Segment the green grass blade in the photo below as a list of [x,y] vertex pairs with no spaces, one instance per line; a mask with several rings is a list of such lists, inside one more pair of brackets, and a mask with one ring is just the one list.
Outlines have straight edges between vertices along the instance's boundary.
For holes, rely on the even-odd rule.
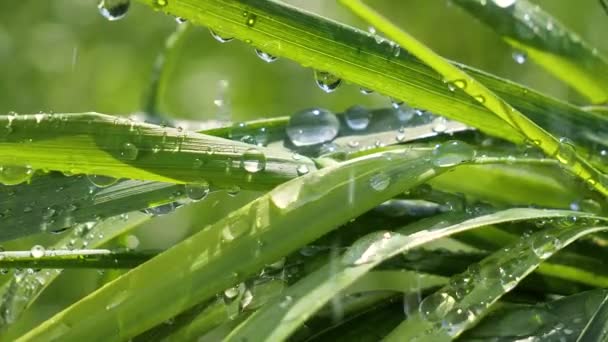
[[579,336],[576,342],[593,341],[606,341],[608,338],[608,294],[606,294],[595,313],[587,323],[585,327]]
[[[0,117],[0,163],[5,168],[0,178],[6,185],[23,182],[31,176],[32,170],[55,170],[71,174],[86,174],[174,183],[193,183],[208,182],[218,187],[240,187],[244,189],[268,189],[287,180],[298,176],[297,167],[303,165],[313,171],[316,165],[306,158],[295,161],[289,151],[263,148],[174,128],[163,127],[100,114],[85,114],[44,114]],[[248,172],[246,166],[252,164],[254,172]]]
[[424,299],[420,304],[419,310],[394,330],[385,340],[389,341],[401,341],[415,339],[422,341],[449,341],[458,336],[478,322],[482,317],[488,313],[492,306],[499,298],[513,289],[525,277],[532,272],[545,260],[574,241],[586,235],[606,230],[608,227],[588,226],[579,224],[566,228],[559,226],[549,228],[538,232],[528,237],[523,237],[518,243],[493,254],[476,265],[472,265],[467,271],[452,278],[449,285]]
[[[0,268],[6,268],[59,269],[80,268],[94,268],[103,269],[108,268],[112,269],[133,268],[149,259],[158,253],[152,252],[141,253],[114,251],[107,249],[62,249],[46,250],[42,249],[39,251],[6,251],[0,252]],[[35,253],[41,253],[40,257]]]
[[422,220],[395,232],[376,232],[362,238],[353,244],[342,257],[338,265],[328,265],[311,274],[288,289],[280,300],[261,309],[230,335],[233,340],[245,339],[252,340],[282,340],[288,337],[303,323],[332,298],[383,261],[412,248],[448,235],[496,223],[545,217],[560,217],[571,215],[573,212],[529,209],[511,209],[472,218],[467,215],[449,214]]
[[608,101],[608,62],[602,54],[588,44],[579,36],[566,27],[555,18],[528,0],[518,0],[508,7],[500,6],[495,1],[473,0],[455,0],[454,3],[462,7],[475,17],[494,30],[509,44],[550,72],[594,103],[602,103]]
[[577,154],[573,146],[558,140],[519,111],[506,102],[481,83],[464,71],[453,65],[420,42],[393,24],[359,0],[341,0],[339,1],[367,22],[386,34],[407,49],[415,56],[438,72],[445,80],[466,93],[492,112],[529,141],[538,147],[549,156],[556,158],[575,175],[604,195],[608,195],[608,181],[604,175],[583,158]]
[[[406,151],[388,152],[368,156],[305,175],[283,184],[254,201],[117,279],[60,313],[23,336],[25,340],[38,337],[77,339],[88,335],[93,326],[99,338],[128,339],[241,281],[264,266],[312,241],[331,230],[401,192],[450,168],[435,168],[433,159],[428,156],[415,159]],[[145,291],[138,291],[135,297],[131,291],[141,285],[145,285]],[[326,210],[333,207],[341,202],[343,210]],[[169,277],[158,269],[174,270]],[[96,315],[86,315],[93,311]],[[100,311],[98,307],[107,308]]]

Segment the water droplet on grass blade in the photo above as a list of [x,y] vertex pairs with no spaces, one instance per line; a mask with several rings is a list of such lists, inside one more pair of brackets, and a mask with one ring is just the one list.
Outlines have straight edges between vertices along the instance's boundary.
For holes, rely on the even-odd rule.
[[355,105],[357,106],[353,106],[346,110],[345,115],[345,120],[350,129],[357,131],[364,130],[368,127],[372,115],[370,111],[365,108],[361,106]]
[[304,175],[308,173],[309,173],[309,168],[305,165],[299,165],[296,170],[299,176]]
[[385,173],[382,172],[377,174],[370,178],[370,186],[376,191],[383,191],[387,189],[390,184],[391,180],[389,176]]
[[231,41],[235,38],[231,37],[228,37],[221,35],[213,30],[211,29],[209,29],[209,31],[212,37],[217,41],[221,43],[226,43]]
[[121,149],[120,151],[120,155],[121,159],[128,160],[136,160],[139,153],[139,149],[133,144],[128,142],[123,144]]
[[271,63],[277,60],[277,57],[269,54],[265,52],[258,49],[255,49],[255,52],[258,57],[264,61],[268,63]]
[[510,7],[516,3],[516,0],[492,0],[496,6],[497,5],[498,7],[505,8]]
[[527,55],[523,52],[519,51],[516,51],[512,53],[512,57],[517,64],[523,64],[525,63],[527,59]]
[[356,266],[372,262],[378,259],[392,237],[393,233],[386,231],[379,231],[371,233],[360,238],[346,251],[342,257],[342,261],[345,265],[352,266]]
[[30,180],[33,174],[33,170],[27,166],[0,166],[0,183],[7,185],[16,185]]
[[440,321],[445,317],[448,312],[450,312],[456,303],[456,300],[450,295],[446,293],[443,292],[439,293],[434,293],[428,296],[420,303],[419,307],[419,311],[422,317],[426,320],[432,322],[436,322]]
[[314,72],[314,76],[316,84],[326,93],[330,93],[336,90],[341,84],[342,80],[336,76],[328,72],[321,71],[315,70]]
[[438,167],[449,167],[472,160],[475,156],[475,152],[474,148],[464,142],[456,141],[450,141],[437,145],[433,151],[433,164]]
[[241,167],[246,171],[251,173],[255,173],[264,170],[266,166],[266,158],[264,153],[255,148],[251,148],[246,151],[242,156],[241,161]]
[[297,147],[316,145],[333,140],[338,134],[340,123],[334,114],[326,109],[309,109],[298,112],[291,116],[288,124],[286,130],[287,135],[292,143]]
[[110,186],[114,184],[118,181],[117,179],[112,177],[99,175],[87,175],[87,179],[96,187],[100,188],[104,188]]
[[209,183],[208,183],[204,181],[200,183],[185,184],[185,190],[186,194],[190,199],[194,201],[198,201],[202,200],[209,194],[210,190],[210,188]]
[[39,245],[36,245],[31,248],[30,253],[31,257],[36,258],[40,258],[44,256],[45,254],[45,249],[43,246]]
[[105,18],[111,21],[122,19],[127,13],[130,6],[130,0],[100,0],[98,4],[99,13]]

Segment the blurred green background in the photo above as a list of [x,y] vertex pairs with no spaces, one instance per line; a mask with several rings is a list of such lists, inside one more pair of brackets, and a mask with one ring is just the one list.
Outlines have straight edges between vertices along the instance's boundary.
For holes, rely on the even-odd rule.
[[[111,23],[97,13],[96,0],[20,0],[22,1],[0,1],[0,112],[36,113],[40,111],[69,112],[95,111],[112,114],[127,114],[140,110],[153,63],[167,36],[177,25],[174,18],[157,13],[133,0],[126,18]],[[304,107],[322,106],[339,111],[355,103],[378,107],[388,105],[388,100],[378,95],[362,96],[355,85],[344,86],[334,93],[326,94],[314,87],[312,71],[284,59],[269,65],[256,57],[251,47],[236,41],[222,45],[213,40],[206,29],[198,27],[191,31],[185,39],[184,49],[179,53],[176,71],[170,76],[170,87],[161,101],[161,110],[170,115],[204,120],[217,117],[218,109],[214,104],[221,92],[219,85],[222,80],[229,81],[225,96],[230,101],[233,120],[289,114]],[[446,0],[375,0],[373,5],[442,55],[527,85],[558,97],[577,102],[581,101],[573,92],[531,62],[520,65],[513,61],[511,48],[501,41],[492,31]],[[602,10],[597,0],[542,0],[539,4],[603,52],[608,51],[608,41],[604,37],[608,30],[608,17]],[[335,19],[368,29],[333,0],[290,0],[293,4]]]
[[[96,0],[0,0],[0,113],[75,112],[93,111],[119,115],[126,115],[140,110],[148,87],[153,64],[167,37],[177,26],[174,18],[155,12],[133,0],[127,17],[111,23],[98,13]],[[234,121],[291,114],[303,108],[317,106],[339,111],[356,104],[378,107],[389,106],[389,99],[378,95],[361,95],[357,86],[346,84],[330,95],[315,87],[311,70],[281,58],[270,65],[258,58],[251,47],[238,41],[220,44],[211,37],[207,29],[198,27],[189,32],[178,56],[176,68],[171,75],[167,92],[161,100],[161,111],[170,116],[201,120],[216,119],[220,110],[213,102],[223,95],[230,103],[230,114]],[[529,86],[557,97],[577,103],[584,103],[573,91],[532,63],[517,64],[512,57],[513,51],[493,32],[447,0],[377,0],[368,2],[444,56]],[[141,242],[140,249],[167,247],[183,238],[190,231],[225,215],[253,198],[256,194],[242,193],[233,198],[222,192],[212,194],[204,201],[151,221],[133,233]],[[602,52],[608,53],[608,17],[596,0],[538,0],[538,4],[551,13]],[[98,286],[100,274],[95,271],[69,271],[46,292],[20,324],[23,330]],[[366,26],[332,0],[289,0],[292,4],[334,19],[352,24],[367,30]],[[36,236],[4,246],[8,249],[21,249],[46,240],[49,236]],[[227,81],[228,86],[224,94],[220,84]]]

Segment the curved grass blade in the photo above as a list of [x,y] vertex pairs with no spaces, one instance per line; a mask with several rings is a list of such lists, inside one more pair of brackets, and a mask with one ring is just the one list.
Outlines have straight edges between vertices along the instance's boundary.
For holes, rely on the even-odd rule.
[[592,341],[606,341],[608,338],[608,294],[605,295],[598,308],[595,313],[588,322],[578,337],[577,342]]
[[599,171],[577,153],[572,145],[558,140],[523,114],[470,75],[453,65],[407,33],[403,31],[359,0],[339,0],[344,5],[367,22],[394,39],[414,55],[437,71],[445,80],[463,91],[485,107],[549,156],[556,158],[573,174],[604,195],[608,195],[608,179]]
[[92,268],[103,269],[108,268],[112,269],[133,268],[149,259],[158,253],[154,252],[136,253],[134,252],[114,251],[107,249],[60,249],[46,250],[42,248],[37,248],[33,250],[23,251],[4,251],[0,252],[0,267],[5,268],[59,269],[78,268]]
[[599,0],[601,6],[603,7],[607,14],[608,14],[608,0]]
[[[536,339],[573,341],[580,333],[592,318],[602,300],[607,296],[608,292],[602,288],[590,291],[579,293],[546,303],[541,303],[534,305],[496,303],[497,308],[491,312],[476,326],[462,335],[462,339],[468,341],[487,341],[508,339],[531,340]],[[600,340],[587,340],[591,342]]]
[[380,263],[398,254],[431,241],[460,232],[496,223],[547,217],[561,217],[573,214],[569,211],[561,211],[526,209],[510,209],[476,217],[463,214],[446,214],[419,221],[395,232],[376,232],[361,238],[342,256],[338,265],[327,265],[296,283],[285,292],[282,299],[262,308],[231,333],[230,337],[235,340],[245,339],[252,340],[281,340],[286,338],[334,296],[363,276]]
[[526,55],[594,103],[602,103],[608,101],[608,62],[604,56],[556,19],[536,5],[527,0],[517,0],[507,7],[500,5],[495,1],[473,0],[455,0],[454,3],[460,6],[498,33],[505,41],[519,51],[517,58],[524,59]]
[[218,187],[240,187],[244,189],[268,189],[287,180],[298,176],[297,168],[303,165],[310,170],[316,169],[314,163],[306,158],[294,160],[288,151],[256,147],[246,144],[173,128],[152,125],[100,114],[91,113],[87,114],[44,114],[0,117],[0,163],[5,168],[0,178],[6,185],[23,182],[29,178],[33,170],[56,170],[71,174],[103,175],[118,178],[128,178],[173,183],[194,183],[209,182]]
[[[410,187],[421,183],[450,168],[436,168],[430,155],[414,158],[405,149],[398,152],[387,152],[368,156],[314,172],[283,184],[263,196],[120,277],[45,322],[22,337],[25,340],[38,337],[77,339],[88,335],[93,326],[99,338],[109,337],[128,339],[170,318],[196,304],[241,281],[264,266],[312,241]],[[94,316],[83,314],[100,306],[107,310],[97,310]],[[342,203],[342,210],[326,210],[337,203]],[[169,277],[158,269],[174,270]],[[138,296],[130,295],[136,288]]]
[[465,272],[453,277],[448,285],[437,292],[425,298],[420,304],[419,310],[394,330],[385,340],[389,341],[401,341],[415,339],[422,341],[449,341],[457,337],[476,323],[489,312],[492,306],[499,298],[513,289],[525,277],[532,272],[545,260],[569,244],[586,235],[607,230],[608,227],[596,226],[592,224],[597,220],[591,219],[589,225],[579,224],[566,228],[559,226],[548,228],[533,234],[529,237],[524,237],[517,243],[493,254],[476,265],[473,265]]

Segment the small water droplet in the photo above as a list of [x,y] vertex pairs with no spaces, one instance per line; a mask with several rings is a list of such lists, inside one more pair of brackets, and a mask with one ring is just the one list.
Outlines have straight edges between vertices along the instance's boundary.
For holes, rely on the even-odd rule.
[[30,180],[33,175],[33,170],[28,166],[12,166],[9,165],[5,166],[0,166],[0,183],[7,185],[16,185]]
[[437,145],[433,151],[433,164],[438,167],[449,167],[472,160],[475,156],[475,152],[474,148],[464,142],[456,141],[450,141]]
[[309,168],[305,165],[299,165],[296,170],[299,176],[304,175],[308,173],[309,173]]
[[498,7],[505,8],[509,7],[515,4],[516,2],[516,0],[492,0]]
[[316,108],[301,111],[296,113],[291,116],[288,124],[286,130],[287,135],[292,143],[297,147],[316,145],[333,140],[338,134],[340,124],[335,115],[330,111],[323,109]]
[[117,179],[112,177],[99,175],[87,175],[87,178],[95,187],[102,188],[108,187],[114,184],[118,181]]
[[241,160],[241,167],[246,171],[252,173],[256,173],[265,169],[266,165],[266,158],[263,152],[259,151],[260,150],[254,148],[250,148],[242,155]]
[[187,22],[187,19],[180,17],[175,17],[175,19],[178,24],[182,24]]
[[129,142],[123,144],[121,149],[120,154],[121,159],[128,160],[136,160],[139,152],[139,149],[133,144]]
[[154,5],[158,8],[160,8],[164,7],[168,5],[168,0],[155,0],[155,1]]
[[572,141],[567,138],[560,138],[559,142],[559,146],[557,151],[555,155],[556,159],[561,163],[565,165],[570,165],[576,161],[576,153],[574,145]]
[[449,312],[442,321],[442,327],[450,336],[455,337],[461,333],[465,329],[469,323],[474,321],[475,315],[472,311],[458,308]]
[[391,180],[390,176],[383,172],[382,172],[375,175],[370,178],[370,186],[376,191],[383,191],[387,189],[390,184]]
[[255,49],[255,52],[258,57],[264,61],[268,63],[271,63],[277,60],[277,57],[269,54],[265,52],[258,49]]
[[212,37],[217,41],[221,43],[227,43],[233,40],[235,38],[231,37],[228,37],[221,35],[213,30],[211,29],[209,29],[209,31]]
[[204,181],[199,183],[185,184],[185,190],[186,194],[191,200],[195,201],[199,201],[204,199],[208,195],[210,191],[210,187],[208,182]]
[[370,89],[362,87],[360,89],[360,93],[364,95],[368,95],[373,93],[374,91]]
[[423,299],[419,306],[419,311],[422,317],[426,320],[432,322],[439,322],[445,317],[448,312],[450,312],[456,303],[456,300],[450,295],[446,293],[442,292],[436,293],[430,295]]
[[477,95],[473,97],[475,101],[476,101],[483,104],[484,102],[485,104],[485,97],[481,95]]
[[240,192],[241,188],[237,185],[233,185],[226,188],[226,190],[227,194],[231,196],[235,196]]
[[446,131],[448,127],[447,126],[447,120],[443,117],[439,116],[433,120],[433,126],[432,128],[433,132],[440,133],[442,133]]
[[514,61],[518,64],[523,64],[527,61],[527,57],[526,53],[519,51],[515,51],[512,53],[512,57]]
[[245,22],[248,27],[254,27],[257,21],[257,15],[252,13],[247,13],[246,16],[246,22]]
[[554,253],[561,248],[561,241],[557,237],[546,234],[533,237],[531,241],[529,242],[533,250],[537,257],[544,260],[550,257]]
[[31,257],[36,258],[40,258],[44,256],[45,254],[45,249],[43,246],[39,245],[36,245],[31,248],[30,253]]
[[328,72],[321,71],[315,70],[314,72],[314,76],[316,84],[326,93],[330,93],[336,90],[341,84],[342,80],[336,76]]
[[370,120],[372,116],[371,112],[362,106],[356,105],[347,109],[345,113],[345,120],[348,126],[353,130],[357,131],[364,130],[369,126]]
[[98,9],[100,14],[105,18],[110,21],[115,21],[123,18],[127,13],[130,6],[130,0],[100,0],[98,4]]

